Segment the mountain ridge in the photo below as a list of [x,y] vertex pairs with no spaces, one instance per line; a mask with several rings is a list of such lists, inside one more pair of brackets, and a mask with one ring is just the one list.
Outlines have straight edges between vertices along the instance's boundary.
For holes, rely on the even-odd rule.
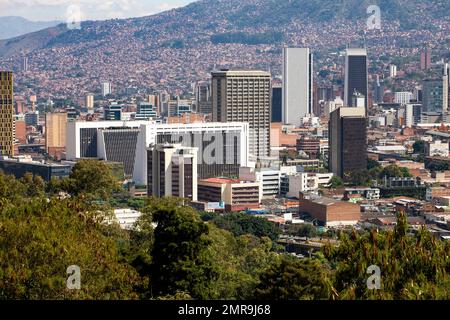
[[1,40],[13,38],[21,36],[30,33],[45,29],[51,27],[53,27],[60,23],[59,21],[31,21],[22,17],[16,16],[0,16],[0,38]]

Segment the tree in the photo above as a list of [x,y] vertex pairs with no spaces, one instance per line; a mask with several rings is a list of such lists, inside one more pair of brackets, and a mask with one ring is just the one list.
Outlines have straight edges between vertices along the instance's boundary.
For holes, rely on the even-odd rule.
[[[399,213],[397,225],[393,231],[381,232],[373,231],[368,233],[360,234],[354,231],[349,234],[341,233],[339,246],[326,245],[323,251],[325,256],[333,267],[334,278],[333,285],[334,298],[341,299],[450,299],[449,287],[450,281],[448,259],[450,252],[450,244],[439,240],[434,237],[424,228],[414,235],[408,234],[408,227],[406,217],[403,213]],[[381,290],[370,290],[367,286],[367,267],[377,265],[381,271]]]
[[203,299],[209,298],[210,288],[217,274],[207,254],[207,249],[211,242],[207,237],[209,232],[208,225],[201,220],[197,212],[193,209],[189,207],[158,205],[156,209],[153,213],[153,220],[157,225],[154,234],[154,242],[152,251],[151,280],[151,284],[153,295],[173,295],[180,291],[188,293],[194,298]]
[[413,145],[413,146],[414,153],[423,154],[421,155],[425,154],[425,141],[421,140],[417,140]]
[[317,231],[315,227],[313,225],[309,224],[293,224],[288,227],[287,233],[291,234],[291,235],[303,237],[307,237],[311,238],[316,236],[317,235]]
[[[14,204],[2,203],[0,218],[0,299],[40,299],[134,299],[138,297],[133,289],[140,284],[140,278],[132,267],[121,261],[121,257],[117,249],[115,239],[106,235],[108,229],[117,227],[104,225],[97,222],[95,216],[88,213],[97,210],[77,201],[37,198],[32,198],[26,203]],[[68,277],[67,268],[73,265],[79,266],[81,274],[81,290],[68,290],[66,283]]]
[[253,299],[256,286],[259,282],[259,275],[268,268],[276,257],[276,255],[271,249],[273,245],[271,240],[267,237],[261,238],[251,235],[246,235],[235,237],[231,232],[217,228],[214,224],[210,224],[210,232],[208,237],[211,241],[208,251],[208,255],[215,266],[218,275],[213,284],[209,296],[213,299],[224,299],[229,300],[240,299]]
[[380,163],[377,161],[370,158],[368,158],[367,163],[367,169],[370,170],[374,168],[381,167]]
[[289,256],[283,255],[265,272],[261,275],[260,281],[255,293],[255,298],[263,300],[302,300],[325,299],[329,299],[331,285],[328,274],[328,269],[317,260],[309,259],[304,259],[300,260]]
[[337,176],[333,176],[330,182],[331,188],[336,188],[341,187],[345,184],[344,183],[341,177]]
[[117,179],[115,178],[110,169],[104,162],[96,160],[80,160],[74,167],[68,179],[69,179],[68,183],[65,183],[68,192],[76,196],[83,196],[95,200],[99,199],[106,200],[110,198],[112,192],[117,191],[119,186]]
[[255,217],[247,214],[241,213],[229,213],[231,214],[219,215],[212,219],[213,223],[220,228],[230,231],[236,236],[248,234],[254,235],[258,237],[269,237],[273,241],[277,240],[281,231],[275,224],[263,218]]

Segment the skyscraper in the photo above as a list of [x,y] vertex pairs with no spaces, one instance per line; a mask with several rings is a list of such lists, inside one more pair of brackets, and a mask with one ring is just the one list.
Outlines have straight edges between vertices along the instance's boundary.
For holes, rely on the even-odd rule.
[[0,155],[14,156],[14,112],[13,89],[13,73],[8,71],[0,71]]
[[271,77],[270,73],[262,71],[237,71],[221,70],[212,73],[212,88],[213,122],[248,122],[250,127],[249,146],[249,153],[255,158],[261,159],[270,155],[270,133],[271,111]]
[[104,82],[106,83],[102,83],[102,96],[104,97],[111,94],[112,93],[112,89],[111,84],[110,82]]
[[86,97],[86,108],[88,109],[88,113],[93,113],[94,111],[94,95],[90,94],[87,94]]
[[351,106],[353,93],[356,91],[365,96],[365,103],[366,113],[367,115],[368,103],[368,85],[367,54],[367,50],[364,48],[348,48],[346,51],[345,76],[345,81],[344,102],[345,106]]
[[444,93],[445,91],[442,79],[425,79],[422,83],[422,88],[423,112],[442,112],[444,105]]
[[211,85],[209,82],[203,81],[205,82],[201,82],[197,83],[196,90],[196,106],[197,110],[195,110],[199,113],[207,114],[211,114],[212,112],[211,91]]
[[279,123],[282,122],[282,86],[274,86],[272,89],[272,115],[271,122]]
[[292,124],[297,126],[301,126],[301,118],[313,113],[313,56],[310,52],[309,48],[284,48],[283,55],[283,122],[287,124]]
[[355,108],[342,107],[332,112],[330,116],[329,127],[329,164],[330,170],[335,174],[345,179],[349,173],[359,170],[367,169],[367,149],[366,113],[365,108]]
[[66,134],[67,118],[67,113],[46,113],[45,118],[45,135],[46,153],[53,154],[61,149],[65,149],[66,145]]
[[443,113],[448,112],[449,98],[449,87],[450,83],[449,79],[450,75],[450,68],[448,63],[445,63],[443,69]]
[[431,57],[432,53],[431,49],[426,49],[422,51],[420,56],[421,70],[429,70],[431,67]]
[[180,144],[159,144],[157,145],[151,145],[147,150],[147,184],[148,188],[147,192],[149,196],[158,196],[156,197],[172,196],[189,199],[193,201],[197,201],[197,156],[198,148],[184,147]]

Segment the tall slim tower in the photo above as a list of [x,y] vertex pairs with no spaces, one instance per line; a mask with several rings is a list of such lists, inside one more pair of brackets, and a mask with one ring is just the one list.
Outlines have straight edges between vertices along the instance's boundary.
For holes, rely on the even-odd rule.
[[250,127],[249,144],[250,148],[249,152],[254,158],[261,159],[270,156],[270,134],[271,112],[271,74],[263,71],[230,71],[225,69],[220,71],[216,71],[212,73],[212,109],[214,122],[248,122]]
[[364,48],[348,48],[346,51],[345,76],[345,81],[344,102],[345,106],[351,106],[353,93],[356,91],[365,96],[365,103],[366,113],[367,115],[368,103],[368,77],[367,54],[367,50]]
[[443,113],[444,113],[448,112],[449,98],[449,86],[450,68],[448,63],[444,63],[443,78]]
[[0,155],[14,156],[14,112],[13,89],[13,72],[5,71],[0,71]]
[[283,123],[290,124],[301,126],[301,118],[309,114],[313,114],[313,56],[310,52],[309,48],[284,48],[283,55],[283,104],[282,113]]
[[351,107],[342,107],[337,109],[330,114],[329,129],[329,165],[330,169],[334,174],[344,178],[353,171],[362,170],[367,168],[367,136],[366,123],[365,108]]

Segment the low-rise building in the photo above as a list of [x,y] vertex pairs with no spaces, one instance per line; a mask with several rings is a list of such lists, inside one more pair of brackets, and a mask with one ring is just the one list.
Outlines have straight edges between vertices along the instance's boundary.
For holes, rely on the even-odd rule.
[[328,185],[333,177],[333,173],[311,173],[303,172],[301,173],[292,174],[286,175],[285,180],[286,180],[285,185],[287,185],[288,189],[283,191],[282,196],[293,197],[298,197],[299,192],[316,192],[320,187]]
[[20,156],[12,158],[6,157],[8,156],[0,157],[0,170],[7,174],[13,175],[18,179],[22,178],[26,173],[30,173],[41,177],[47,182],[52,180],[53,177],[58,179],[69,176],[71,172],[72,167],[68,165],[56,163],[52,163],[41,161],[34,161],[31,157],[27,156]]
[[361,218],[361,213],[360,206],[357,204],[336,200],[331,198],[310,196],[308,199],[302,194],[300,194],[299,210],[300,214],[307,214],[318,221],[319,224],[329,227],[334,226],[355,225]]
[[243,181],[238,179],[218,178],[212,178],[208,179],[203,179],[198,181],[198,200],[202,202],[209,202],[216,203],[225,202],[225,211],[232,212],[242,211],[248,209],[255,209],[260,207],[262,196],[262,190],[260,182]]

